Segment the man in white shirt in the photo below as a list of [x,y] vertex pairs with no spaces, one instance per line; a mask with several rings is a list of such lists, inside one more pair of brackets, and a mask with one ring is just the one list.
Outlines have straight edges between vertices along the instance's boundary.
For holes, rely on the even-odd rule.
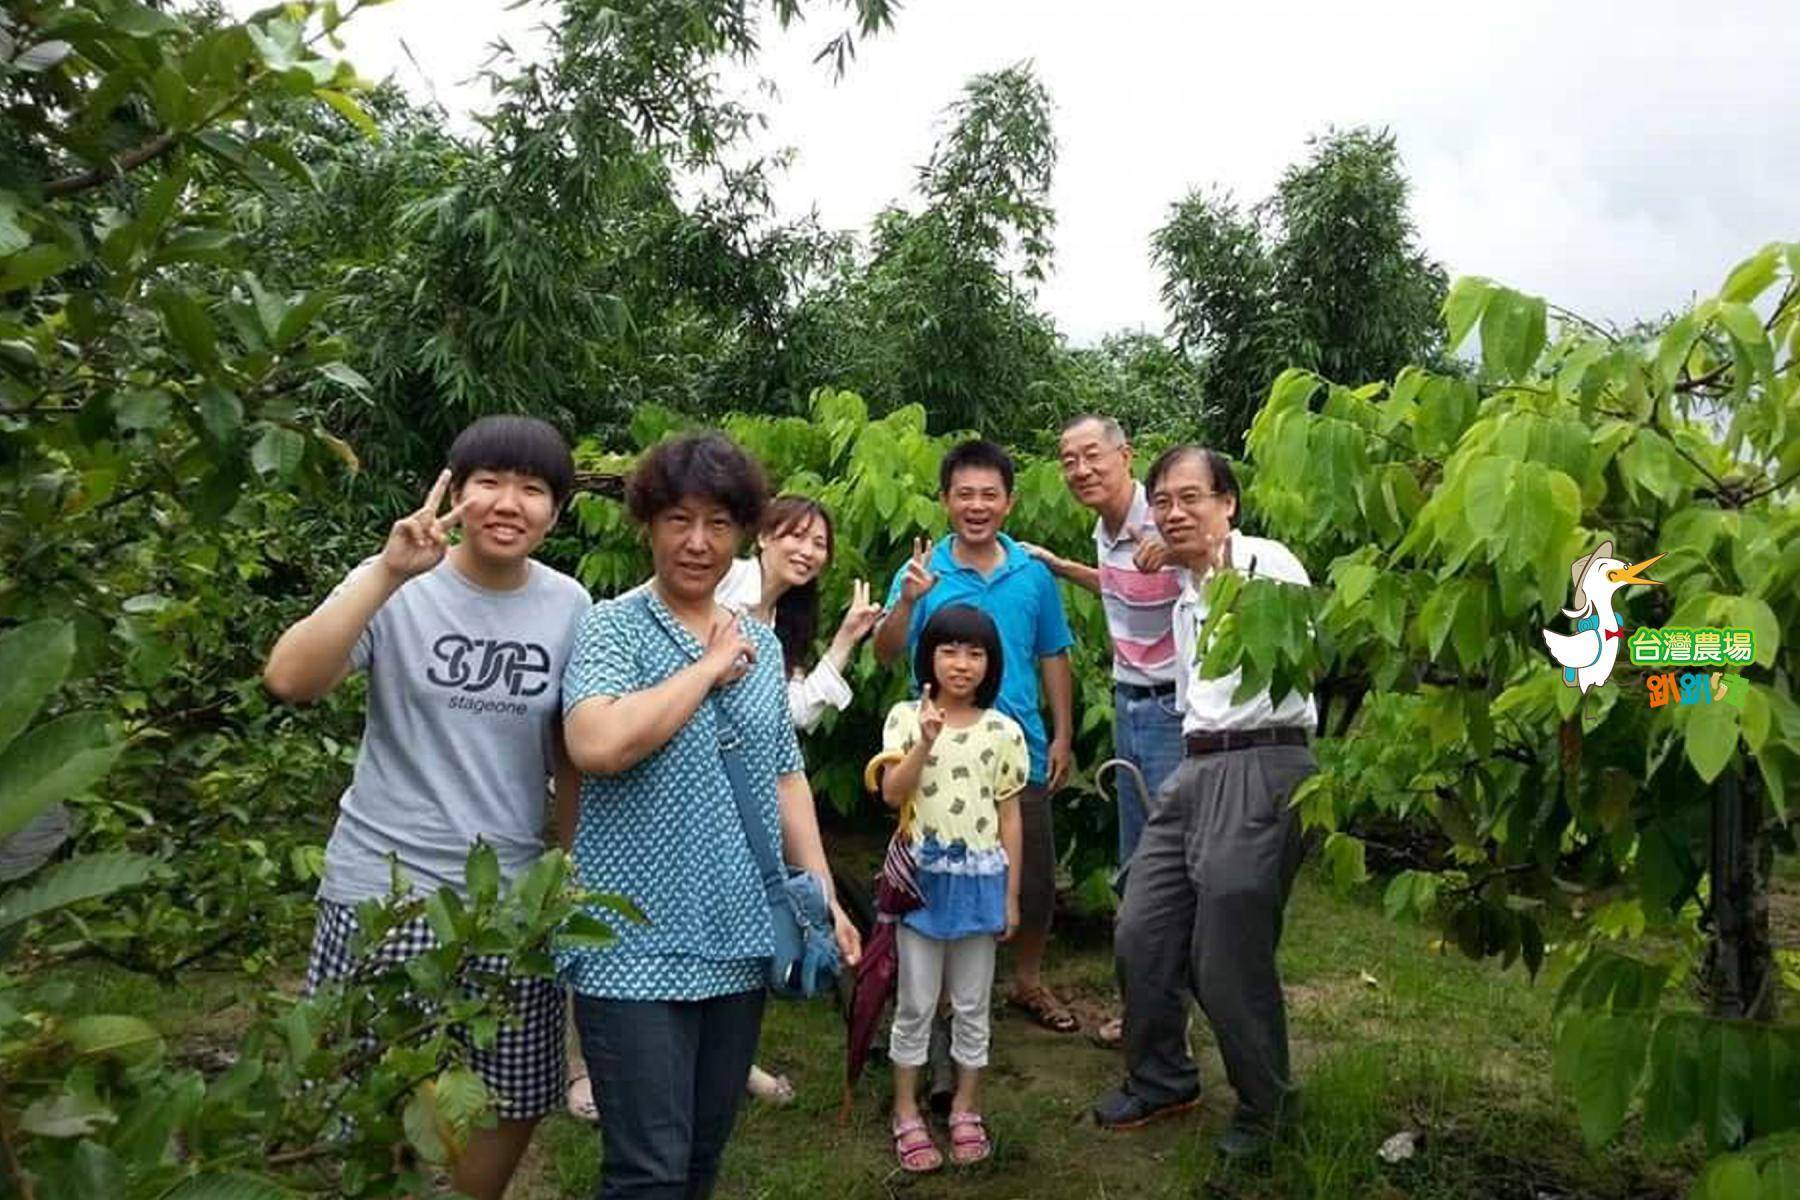
[[1186,757],[1157,797],[1135,854],[1116,928],[1115,949],[1125,1008],[1126,1081],[1095,1103],[1095,1117],[1107,1128],[1133,1128],[1199,1103],[1199,1074],[1187,1046],[1184,986],[1191,985],[1215,1035],[1228,1078],[1238,1096],[1236,1115],[1217,1148],[1234,1159],[1258,1156],[1295,1112],[1296,1093],[1290,1073],[1284,1003],[1275,961],[1284,906],[1301,857],[1300,825],[1287,803],[1294,789],[1316,767],[1306,743],[1317,718],[1311,695],[1291,693],[1277,701],[1266,690],[1240,704],[1231,702],[1241,675],[1203,679],[1198,654],[1210,575],[1219,568],[1308,587],[1307,572],[1285,545],[1237,532],[1239,494],[1228,462],[1214,451],[1189,445],[1172,448],[1153,464],[1146,482],[1156,526],[1185,577],[1173,617]]

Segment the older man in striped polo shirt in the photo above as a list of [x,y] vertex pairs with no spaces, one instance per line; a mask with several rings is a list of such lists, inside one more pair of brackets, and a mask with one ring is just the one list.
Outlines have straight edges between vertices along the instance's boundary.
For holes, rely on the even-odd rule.
[[[1042,549],[1033,548],[1055,575],[1101,595],[1113,652],[1116,754],[1138,766],[1152,795],[1183,757],[1182,719],[1176,696],[1176,649],[1170,612],[1182,589],[1177,571],[1166,565],[1167,551],[1154,529],[1145,489],[1131,475],[1132,448],[1117,420],[1086,413],[1068,422],[1059,439],[1059,456],[1065,481],[1075,498],[1098,515],[1094,529],[1097,567],[1064,559]],[[1118,853],[1121,866],[1131,859],[1143,828],[1150,799],[1127,776],[1118,785]]]

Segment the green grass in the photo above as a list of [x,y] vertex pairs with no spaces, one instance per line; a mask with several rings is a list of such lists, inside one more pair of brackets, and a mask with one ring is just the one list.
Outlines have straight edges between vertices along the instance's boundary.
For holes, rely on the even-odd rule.
[[[843,1027],[829,1004],[771,1004],[760,1059],[795,1081],[799,1099],[786,1110],[748,1104],[727,1158],[719,1194],[730,1197],[930,1198],[1221,1197],[1672,1197],[1684,1195],[1697,1160],[1690,1149],[1660,1154],[1643,1149],[1631,1131],[1615,1146],[1590,1154],[1580,1142],[1571,1105],[1550,1084],[1550,1011],[1554,984],[1434,951],[1432,931],[1389,922],[1366,901],[1339,897],[1304,875],[1289,911],[1283,961],[1295,1058],[1307,1102],[1301,1129],[1265,1172],[1230,1171],[1215,1162],[1209,1149],[1232,1102],[1203,1021],[1193,1027],[1207,1091],[1201,1112],[1132,1133],[1102,1132],[1084,1116],[1089,1102],[1120,1075],[1120,1058],[1077,1037],[1058,1037],[998,1009],[985,1107],[997,1144],[991,1164],[919,1179],[896,1174],[885,1134],[888,1079],[878,1066],[861,1082],[849,1124],[838,1125]],[[517,1193],[530,1200],[590,1196],[598,1171],[597,1134],[560,1115],[543,1128]],[[1052,986],[1094,1014],[1110,1003],[1113,984],[1105,928],[1062,930],[1048,972]],[[1375,1153],[1385,1138],[1409,1128],[1422,1136],[1411,1161],[1386,1166]]]
[[[1550,1083],[1551,1007],[1556,982],[1438,952],[1434,930],[1388,921],[1370,897],[1341,897],[1304,872],[1289,909],[1282,958],[1295,1062],[1306,1099],[1302,1126],[1265,1171],[1228,1170],[1209,1151],[1233,1103],[1203,1020],[1192,1027],[1206,1091],[1199,1112],[1131,1133],[1102,1132],[1085,1116],[1092,1099],[1120,1077],[1121,1059],[1078,1036],[1055,1036],[998,1007],[985,1106],[997,1150],[989,1165],[917,1179],[897,1174],[885,1131],[890,1080],[878,1061],[859,1084],[849,1122],[839,1125],[844,1029],[831,1003],[770,1003],[759,1059],[794,1080],[798,1101],[784,1110],[747,1103],[725,1163],[720,1197],[858,1200],[890,1197],[1059,1200],[1124,1197],[1368,1197],[1644,1200],[1684,1196],[1700,1159],[1697,1148],[1646,1149],[1631,1123],[1616,1144],[1591,1153],[1580,1142],[1572,1104]],[[134,1012],[158,1022],[183,1056],[203,1062],[208,1049],[229,1047],[242,1023],[241,984],[225,974],[198,976],[176,990],[108,968],[86,966],[65,974],[67,1012]],[[514,1200],[558,1200],[590,1197],[599,1171],[597,1132],[558,1113],[542,1127],[513,1191]],[[1114,990],[1107,923],[1070,921],[1060,925],[1046,977],[1089,1020],[1111,1011]],[[1375,1152],[1386,1138],[1405,1129],[1420,1134],[1417,1155],[1402,1164],[1384,1165]]]

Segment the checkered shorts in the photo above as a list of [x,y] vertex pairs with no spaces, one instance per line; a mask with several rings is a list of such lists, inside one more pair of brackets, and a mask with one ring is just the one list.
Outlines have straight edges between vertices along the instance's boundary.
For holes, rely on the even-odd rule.
[[[503,1023],[492,1046],[485,1050],[471,1046],[460,1031],[455,1034],[468,1051],[470,1065],[488,1085],[501,1118],[519,1120],[538,1119],[561,1104],[565,1088],[564,993],[560,984],[550,979],[512,977],[510,985],[511,1019]],[[396,965],[436,948],[439,944],[425,917],[417,917],[394,929],[382,943],[359,960],[349,950],[359,925],[353,907],[320,898],[313,944],[302,994],[309,995],[325,983]],[[503,956],[477,956],[469,961],[470,971],[506,976],[508,964]],[[472,995],[478,990],[473,981],[465,981],[465,992]]]

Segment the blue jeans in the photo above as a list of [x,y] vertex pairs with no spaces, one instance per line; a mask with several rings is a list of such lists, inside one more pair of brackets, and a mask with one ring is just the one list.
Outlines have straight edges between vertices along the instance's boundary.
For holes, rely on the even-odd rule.
[[574,995],[575,1023],[600,1110],[603,1153],[598,1200],[620,1200],[627,1197],[661,1200],[700,1200],[711,1195],[757,1045],[766,992],[761,989],[698,1001],[627,1001]]
[[1184,753],[1181,713],[1174,694],[1156,695],[1130,694],[1123,686],[1115,686],[1115,754],[1135,764],[1143,775],[1151,795],[1140,795],[1134,779],[1124,771],[1114,776],[1119,808],[1119,864],[1126,865],[1135,851],[1147,818],[1150,800],[1181,761]]

